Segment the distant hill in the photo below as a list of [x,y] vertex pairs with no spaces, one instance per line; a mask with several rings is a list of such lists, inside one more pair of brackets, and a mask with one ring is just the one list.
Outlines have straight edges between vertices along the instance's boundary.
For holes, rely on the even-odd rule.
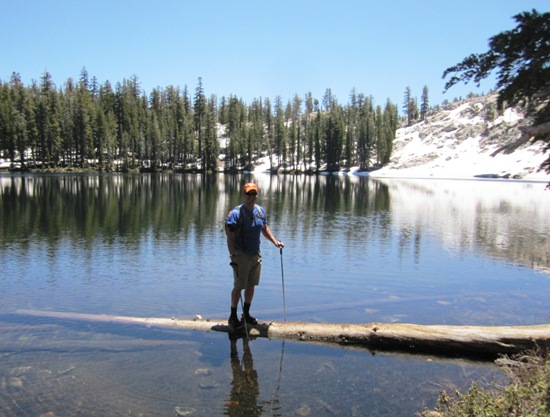
[[499,115],[496,109],[496,93],[458,101],[433,111],[426,119],[411,126],[398,128],[390,163],[382,169],[371,173],[372,177],[420,177],[453,178],[492,177],[550,181],[550,175],[538,169],[545,159],[544,144],[540,142],[523,146],[512,153],[501,152],[495,156],[490,156],[502,145],[513,142],[521,136],[518,127],[524,122],[521,110],[514,108],[509,108]]

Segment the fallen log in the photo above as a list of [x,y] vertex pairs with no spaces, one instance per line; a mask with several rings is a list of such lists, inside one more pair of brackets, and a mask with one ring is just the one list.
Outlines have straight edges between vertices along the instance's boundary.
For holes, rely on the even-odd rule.
[[[550,348],[550,324],[526,326],[468,326],[404,324],[392,323],[338,324],[295,322],[273,322],[248,326],[249,336],[291,340],[314,343],[361,346],[370,350],[377,350],[432,354],[440,356],[462,357],[493,358],[501,354],[511,354],[538,348]],[[191,320],[175,318],[151,318],[30,310],[17,310],[17,314],[56,319],[142,325],[178,329],[231,332],[226,322],[197,318]]]

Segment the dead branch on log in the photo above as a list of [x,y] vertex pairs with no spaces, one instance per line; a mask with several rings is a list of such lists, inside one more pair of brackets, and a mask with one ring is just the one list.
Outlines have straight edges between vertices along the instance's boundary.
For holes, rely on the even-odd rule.
[[[493,358],[501,354],[511,354],[535,348],[550,348],[550,324],[527,326],[467,326],[372,323],[366,324],[339,324],[292,322],[271,322],[249,327],[249,334],[253,337],[275,338],[314,343],[361,346],[370,350],[378,350],[434,354],[439,356]],[[167,328],[229,332],[229,328],[225,322],[202,319],[191,320],[174,318],[147,318],[120,316],[28,310],[17,310],[17,314],[56,319],[141,325]]]

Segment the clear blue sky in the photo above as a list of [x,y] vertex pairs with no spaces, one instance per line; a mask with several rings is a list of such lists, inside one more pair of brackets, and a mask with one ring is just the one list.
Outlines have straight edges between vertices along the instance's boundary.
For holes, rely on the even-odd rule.
[[113,85],[136,74],[147,94],[157,86],[186,86],[193,93],[201,76],[206,95],[228,96],[232,94],[249,103],[255,98],[281,96],[285,104],[297,94],[302,97],[308,92],[321,101],[326,89],[330,88],[340,103],[347,104],[352,89],[374,98],[376,104],[384,105],[388,98],[401,108],[406,87],[419,99],[424,85],[428,85],[430,106],[473,92],[487,92],[494,84],[494,80],[483,83],[479,90],[473,84],[456,86],[443,95],[442,72],[470,54],[487,51],[489,37],[517,26],[512,15],[535,8],[540,12],[550,11],[550,0],[347,0],[332,1],[318,0],[47,0],[0,0],[0,80],[7,81],[13,72],[19,72],[25,85],[48,71],[59,88],[70,77],[78,79],[83,67],[102,84],[108,80]]

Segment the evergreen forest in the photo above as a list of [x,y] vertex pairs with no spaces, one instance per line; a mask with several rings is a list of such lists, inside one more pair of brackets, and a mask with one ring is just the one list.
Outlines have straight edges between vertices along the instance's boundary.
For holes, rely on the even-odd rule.
[[279,95],[272,101],[268,98],[259,98],[247,103],[235,96],[223,97],[207,96],[200,77],[194,92],[172,86],[155,88],[149,94],[142,90],[138,77],[134,75],[113,86],[108,80],[101,84],[83,68],[78,80],[68,78],[62,86],[56,86],[50,73],[44,72],[38,81],[25,85],[15,71],[7,81],[0,80],[0,157],[11,163],[12,168],[22,170],[45,169],[94,169],[102,171],[136,171],[153,172],[165,170],[200,172],[249,170],[260,157],[271,156],[269,169],[274,172],[278,170],[316,173],[322,170],[335,171],[357,166],[362,170],[370,170],[385,165],[389,160],[398,124],[398,109],[389,99],[383,108],[374,104],[373,98],[352,90],[347,104],[340,104],[329,88],[320,101],[309,93],[302,97],[296,95],[285,104]]

